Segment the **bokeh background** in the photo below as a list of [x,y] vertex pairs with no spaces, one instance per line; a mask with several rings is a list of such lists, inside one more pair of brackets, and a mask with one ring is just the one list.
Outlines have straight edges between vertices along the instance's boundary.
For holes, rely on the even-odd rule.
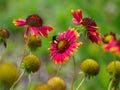
[[[119,33],[120,25],[120,0],[0,0],[0,28],[6,28],[10,33],[10,37],[7,41],[7,46],[6,50],[1,44],[0,47],[0,55],[3,61],[6,62],[10,62],[15,64],[18,66],[23,55],[23,51],[25,43],[24,42],[24,37],[23,37],[25,29],[24,27],[18,27],[13,25],[12,21],[15,19],[22,18],[24,19],[31,14],[39,14],[43,19],[45,25],[50,25],[56,28],[55,29],[55,30],[49,33],[49,38],[45,39],[47,38],[42,37],[42,47],[39,48],[34,54],[38,56],[41,60],[41,66],[40,70],[36,73],[32,74],[32,85],[31,90],[33,90],[34,86],[40,83],[46,82],[50,77],[54,76],[59,66],[60,65],[57,65],[53,64],[52,60],[50,60],[48,48],[50,47],[49,43],[52,39],[52,36],[60,32],[66,31],[69,27],[73,27],[76,25],[73,25],[72,20],[71,9],[82,9],[83,13],[83,17],[89,17],[93,18],[96,22],[100,30],[98,30],[102,35],[106,33],[113,32],[117,33],[119,36],[120,32]],[[100,70],[99,75],[89,80],[86,80],[82,85],[80,90],[107,90],[107,89],[109,82],[109,76],[107,72],[106,71],[106,66],[113,58],[114,57],[110,54],[112,53],[107,53],[102,50],[102,46],[99,46],[90,42],[87,38],[83,39],[82,38],[83,44],[78,50],[75,54],[76,63],[77,65],[76,69],[77,69],[76,79],[74,87],[76,87],[79,83],[81,79],[81,75],[79,74],[80,70],[79,68],[80,64],[84,59],[91,58],[95,59],[100,65]],[[60,73],[59,72],[59,76],[63,78],[67,84],[67,90],[70,90],[71,80],[71,75],[73,72],[73,63],[72,58],[64,64]],[[16,90],[27,90],[28,75],[24,75],[24,76],[20,82],[15,89]]]

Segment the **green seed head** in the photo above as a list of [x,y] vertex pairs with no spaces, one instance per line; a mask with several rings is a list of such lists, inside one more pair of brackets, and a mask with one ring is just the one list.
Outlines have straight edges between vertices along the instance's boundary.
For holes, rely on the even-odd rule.
[[30,72],[34,72],[33,73],[38,71],[40,66],[40,61],[38,57],[34,55],[30,54],[30,55],[25,56],[22,61],[22,65],[25,70],[30,73]]
[[80,66],[81,71],[83,71],[86,75],[91,76],[96,76],[99,72],[99,65],[95,60],[91,59],[87,59],[83,61]]
[[64,80],[59,77],[52,77],[54,78],[50,78],[47,83],[48,83],[49,86],[51,86],[52,90],[66,90],[66,85],[64,81]]

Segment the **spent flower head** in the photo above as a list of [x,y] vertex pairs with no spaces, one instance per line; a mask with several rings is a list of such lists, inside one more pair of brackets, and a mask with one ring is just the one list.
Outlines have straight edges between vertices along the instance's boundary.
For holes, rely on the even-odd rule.
[[47,82],[47,83],[52,89],[53,90],[66,90],[66,84],[62,78],[58,77],[54,77],[50,78]]
[[36,14],[33,14],[29,16],[26,18],[26,20],[21,19],[13,20],[13,23],[17,26],[25,26],[26,27],[26,31],[25,32],[24,37],[28,37],[28,32],[30,29],[31,34],[34,35],[42,35],[40,36],[48,37],[48,31],[52,31],[53,29],[53,27],[49,26],[43,25],[43,21],[41,17],[40,16]]
[[91,18],[83,18],[82,15],[82,10],[80,9],[77,10],[75,11],[76,10],[71,10],[71,12],[74,18],[73,19],[73,23],[78,25],[82,25],[86,28],[87,32],[87,37],[94,43],[100,44],[101,42],[101,37],[100,33],[99,33],[95,31],[99,29],[97,26],[95,21]]
[[91,59],[87,59],[83,61],[80,65],[80,70],[84,72],[87,77],[90,78],[92,76],[96,76],[99,72],[99,65],[95,60]]
[[29,73],[33,72],[33,73],[38,71],[40,67],[40,59],[36,56],[32,54],[25,56],[22,61],[22,62],[21,66],[22,65],[21,67],[27,71]]
[[9,87],[18,79],[19,73],[18,69],[14,64],[8,63],[0,63],[0,81],[3,85],[7,85],[6,88],[8,86]]
[[79,46],[82,45],[82,42],[78,41],[77,40],[79,36],[78,32],[74,29],[72,28],[70,28],[65,32],[57,35],[59,36],[54,40],[51,42],[50,41],[51,48],[48,49],[51,51],[50,55],[52,58],[55,64],[64,64],[69,58],[69,56],[73,56],[74,54],[74,53]]
[[3,43],[5,47],[7,46],[6,41],[6,39],[8,39],[10,35],[9,31],[7,29],[1,28],[0,31],[0,43]]

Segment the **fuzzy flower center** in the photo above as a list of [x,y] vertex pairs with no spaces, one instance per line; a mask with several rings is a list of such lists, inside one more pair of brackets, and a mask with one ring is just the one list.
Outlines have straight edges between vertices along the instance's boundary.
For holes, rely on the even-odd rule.
[[29,16],[26,18],[26,20],[27,24],[31,26],[36,27],[42,26],[43,22],[43,21],[40,16],[34,14]]
[[85,26],[96,26],[96,25],[95,21],[90,18],[83,18],[83,20],[82,24]]
[[57,45],[58,52],[63,53],[67,48],[68,50],[69,44],[69,43],[67,39],[63,39],[59,41]]

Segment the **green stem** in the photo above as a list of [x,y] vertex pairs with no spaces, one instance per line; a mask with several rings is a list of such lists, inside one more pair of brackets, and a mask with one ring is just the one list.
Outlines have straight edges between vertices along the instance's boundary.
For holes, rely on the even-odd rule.
[[76,90],[80,90],[79,89],[85,80],[87,78],[84,77],[81,81],[76,89]]
[[18,78],[13,84],[10,89],[10,90],[14,90],[14,88],[16,85],[21,79],[25,72],[25,69],[20,75]]
[[73,90],[74,83],[75,79],[76,69],[76,64],[74,56],[73,57],[74,69],[74,71],[72,77],[72,81],[71,90]]
[[62,65],[59,65],[59,67],[55,76],[59,76],[58,75],[62,68]]
[[108,87],[108,90],[111,90],[112,86],[113,80],[111,80]]
[[31,74],[28,75],[28,81],[29,79],[28,84],[28,90],[30,90],[31,86]]

